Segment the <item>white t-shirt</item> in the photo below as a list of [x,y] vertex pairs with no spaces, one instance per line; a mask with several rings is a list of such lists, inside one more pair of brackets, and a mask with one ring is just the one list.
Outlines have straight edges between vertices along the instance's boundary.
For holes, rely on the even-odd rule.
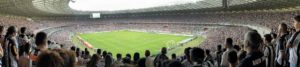
[[300,35],[299,33],[296,37],[295,35],[295,33],[288,41],[289,44],[293,46],[292,47],[287,49],[289,49],[289,60],[288,61],[292,64],[297,64],[298,57],[297,54],[297,47],[299,46],[297,41],[295,40],[299,40],[300,36]]
[[224,67],[229,67],[229,63],[227,59],[228,59],[228,56],[229,52],[233,51],[238,52],[233,48],[230,48],[226,49],[226,50],[223,54],[221,60],[222,58],[221,62],[221,66]]

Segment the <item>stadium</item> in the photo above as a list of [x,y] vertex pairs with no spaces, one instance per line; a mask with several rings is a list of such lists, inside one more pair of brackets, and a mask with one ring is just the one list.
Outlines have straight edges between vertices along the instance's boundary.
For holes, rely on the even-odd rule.
[[[2,46],[0,50],[1,64],[2,67],[77,67],[193,67],[199,65],[206,65],[208,67],[242,67],[246,61],[240,55],[244,52],[246,59],[250,53],[255,49],[255,45],[260,43],[257,53],[261,52],[267,58],[261,60],[261,62],[254,63],[255,59],[249,59],[253,61],[253,65],[249,67],[275,67],[277,64],[280,67],[300,67],[299,58],[293,58],[300,56],[300,47],[293,45],[297,40],[297,34],[298,30],[296,21],[300,23],[299,17],[300,9],[300,0],[164,0],[100,0],[0,0],[0,27],[1,37],[0,42]],[[235,54],[239,60],[235,64],[231,64],[227,58],[235,57],[226,55],[234,51],[239,54]],[[252,36],[248,31],[257,33],[261,37]],[[272,42],[268,43],[267,35],[271,35]],[[268,52],[269,44],[273,44],[272,48]],[[277,59],[283,56],[287,59],[281,60]],[[12,31],[17,34],[9,35]],[[298,59],[294,63],[292,59]],[[61,57],[55,58],[56,54]],[[203,59],[202,54],[206,54]],[[199,49],[198,53],[194,53]],[[262,61],[266,61],[263,65]],[[290,43],[293,46],[288,46]],[[283,64],[280,62],[286,62]],[[146,62],[153,61],[150,63]]]

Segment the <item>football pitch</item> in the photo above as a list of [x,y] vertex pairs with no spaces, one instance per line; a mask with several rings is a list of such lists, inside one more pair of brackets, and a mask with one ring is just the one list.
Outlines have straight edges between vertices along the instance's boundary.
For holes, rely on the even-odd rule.
[[[123,54],[122,55],[123,57],[128,53],[132,55],[136,52],[140,53],[140,57],[144,57],[144,54],[145,50],[150,50],[151,54],[154,55],[158,54],[160,52],[161,47],[173,48],[168,51],[168,55],[170,55],[173,53],[182,55],[185,47],[193,47],[198,45],[205,39],[202,37],[198,37],[195,39],[183,45],[178,45],[178,44],[187,39],[191,38],[193,36],[185,36],[166,34],[162,34],[146,32],[141,32],[124,30],[120,30],[118,31],[103,32],[91,33],[78,34],[75,36],[79,36],[83,40],[89,43],[94,49],[90,49],[91,53],[95,53],[95,49],[100,48],[101,49],[112,53],[114,58],[117,53]],[[83,49],[85,47],[81,45],[78,41],[76,37],[73,37],[72,39],[74,43],[78,46]]]

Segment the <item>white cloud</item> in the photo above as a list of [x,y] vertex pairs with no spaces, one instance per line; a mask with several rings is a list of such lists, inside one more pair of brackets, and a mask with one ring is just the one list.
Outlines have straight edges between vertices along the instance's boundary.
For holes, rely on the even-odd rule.
[[90,11],[114,11],[119,10],[134,9],[147,8],[152,7],[163,6],[179,4],[190,3],[194,3],[198,1],[203,1],[201,0],[72,0],[76,2],[70,2],[69,6],[73,9],[77,10]]

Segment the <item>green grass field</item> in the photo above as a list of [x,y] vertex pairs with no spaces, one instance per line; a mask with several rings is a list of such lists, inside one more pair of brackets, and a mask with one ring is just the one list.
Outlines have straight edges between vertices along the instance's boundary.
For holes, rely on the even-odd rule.
[[[76,35],[79,36],[84,40],[88,42],[95,48],[100,48],[107,51],[111,52],[115,56],[113,56],[114,58],[117,53],[121,53],[123,56],[124,58],[125,54],[130,53],[132,56],[135,52],[139,52],[141,57],[145,56],[144,55],[144,51],[146,50],[150,50],[152,55],[158,54],[159,53],[161,48],[164,47],[170,47],[178,45],[176,44],[186,39],[191,38],[188,36],[182,36],[163,34],[152,33],[140,32],[136,32],[124,30],[120,30],[122,31],[103,32],[97,33],[92,33],[80,34]],[[202,37],[198,37],[198,38],[188,43],[183,46],[175,47],[175,49],[170,50],[168,55],[172,54],[170,53],[175,53],[178,55],[182,55],[183,53],[184,48],[189,47],[193,47],[198,45],[202,42],[204,38]],[[73,37],[72,40],[78,46],[82,49],[85,47],[79,43],[76,37]],[[92,51],[93,54],[94,52],[94,50],[90,50]]]

